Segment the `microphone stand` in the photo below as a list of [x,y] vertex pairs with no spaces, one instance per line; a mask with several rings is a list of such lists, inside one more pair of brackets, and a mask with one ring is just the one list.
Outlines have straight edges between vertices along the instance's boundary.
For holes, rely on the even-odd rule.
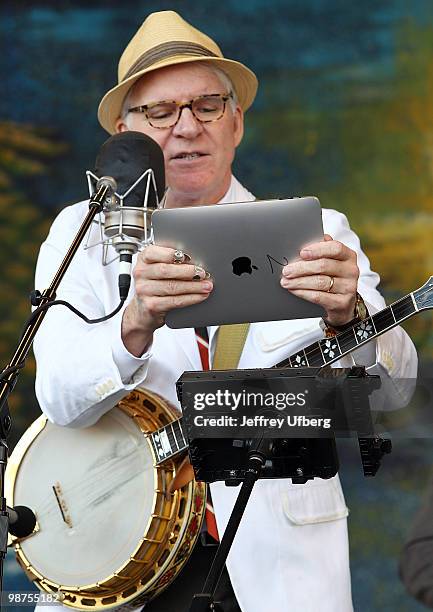
[[[0,375],[0,612],[2,608],[3,580],[3,562],[7,552],[7,545],[9,520],[4,493],[4,479],[8,454],[7,438],[11,428],[11,419],[7,401],[16,384],[20,369],[24,367],[25,361],[36,334],[47,312],[48,308],[40,311],[35,318],[30,321],[23,333],[11,361]],[[47,304],[55,300],[57,289],[88,230],[96,214],[102,212],[104,203],[113,189],[108,185],[101,185],[96,192],[90,199],[88,212],[48,289],[44,290],[42,294],[36,291],[31,294],[32,305],[38,306]]]

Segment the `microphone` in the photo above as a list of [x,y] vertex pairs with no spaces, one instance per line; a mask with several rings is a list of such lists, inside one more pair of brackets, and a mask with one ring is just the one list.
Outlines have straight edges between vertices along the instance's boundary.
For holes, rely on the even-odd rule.
[[36,517],[32,510],[25,506],[16,506],[13,508],[6,506],[9,519],[9,527],[8,529],[11,534],[17,537],[25,537],[30,535],[33,531],[36,525]]
[[96,159],[94,174],[88,172],[96,181],[96,188],[103,186],[110,187],[104,206],[104,246],[112,245],[118,254],[120,262],[119,275],[119,293],[122,301],[126,300],[129,291],[131,275],[132,257],[141,247],[152,240],[150,217],[153,210],[159,207],[165,191],[165,181],[164,158],[161,148],[152,138],[140,132],[126,131],[112,136],[103,143]]

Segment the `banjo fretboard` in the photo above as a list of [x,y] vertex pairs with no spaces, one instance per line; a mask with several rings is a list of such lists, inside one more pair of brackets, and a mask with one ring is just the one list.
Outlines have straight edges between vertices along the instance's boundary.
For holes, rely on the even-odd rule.
[[360,346],[391,329],[418,311],[413,294],[409,294],[374,315],[370,316],[346,330],[331,338],[325,338],[312,344],[279,363],[274,367],[279,368],[292,367],[320,367],[331,364]]
[[180,418],[159,429],[156,431],[148,435],[155,454],[159,463],[164,461],[176,455],[182,451],[188,448],[188,444],[184,436],[182,428],[182,418]]

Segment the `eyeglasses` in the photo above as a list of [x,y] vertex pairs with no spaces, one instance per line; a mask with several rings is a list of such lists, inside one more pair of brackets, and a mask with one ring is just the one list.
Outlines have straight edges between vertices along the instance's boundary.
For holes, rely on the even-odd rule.
[[181,113],[184,108],[189,108],[197,120],[204,123],[216,121],[220,119],[224,114],[227,100],[234,97],[231,91],[229,94],[210,94],[198,96],[183,104],[176,101],[162,101],[130,108],[128,109],[128,113],[143,113],[150,125],[155,128],[162,129],[174,127],[180,119]]

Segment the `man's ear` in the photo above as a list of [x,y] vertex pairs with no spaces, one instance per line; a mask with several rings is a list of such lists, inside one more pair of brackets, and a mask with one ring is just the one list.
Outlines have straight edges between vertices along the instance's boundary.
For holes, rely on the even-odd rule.
[[115,133],[118,133],[128,131],[129,128],[127,126],[125,122],[125,120],[120,117],[116,120],[115,125]]
[[234,114],[234,132],[235,148],[239,145],[242,140],[244,132],[244,115],[243,111],[239,105],[237,105]]

